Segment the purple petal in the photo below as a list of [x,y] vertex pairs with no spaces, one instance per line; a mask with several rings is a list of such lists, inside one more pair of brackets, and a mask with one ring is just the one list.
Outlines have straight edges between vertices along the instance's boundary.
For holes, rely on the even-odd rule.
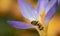
[[[48,12],[46,10],[47,13],[44,20],[45,20],[45,23],[48,23],[52,18],[53,17],[57,9],[58,6],[58,1],[57,0],[55,0],[55,3],[54,4],[51,2],[51,4],[50,3],[47,10],[48,10]],[[52,6],[50,5],[53,4]],[[49,10],[48,9],[49,9]]]
[[8,24],[16,28],[23,29],[35,28],[33,26],[33,25],[28,24],[24,22],[14,21],[7,21]]
[[43,11],[47,6],[49,2],[47,1],[49,0],[38,0],[37,10],[37,14],[38,12],[40,16],[41,11]]
[[51,0],[45,9],[46,9],[46,15],[48,13],[53,6],[57,3],[58,3],[58,0]]
[[[31,21],[34,19],[32,18],[36,16],[37,17],[39,17],[37,15],[39,14],[35,13],[35,10],[32,5],[31,5],[25,1],[19,0],[18,0],[18,4],[20,8],[20,10],[23,16]],[[37,18],[36,18],[36,19],[37,19]]]

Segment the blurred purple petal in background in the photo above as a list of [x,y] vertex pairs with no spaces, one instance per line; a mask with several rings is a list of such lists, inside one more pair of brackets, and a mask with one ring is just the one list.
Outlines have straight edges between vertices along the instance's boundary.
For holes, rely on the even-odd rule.
[[46,23],[47,23],[51,20],[55,13],[58,7],[58,0],[55,0],[51,1],[46,10],[45,22]]
[[13,21],[7,21],[7,23],[15,28],[24,29],[34,28],[33,25],[25,23],[25,22]]

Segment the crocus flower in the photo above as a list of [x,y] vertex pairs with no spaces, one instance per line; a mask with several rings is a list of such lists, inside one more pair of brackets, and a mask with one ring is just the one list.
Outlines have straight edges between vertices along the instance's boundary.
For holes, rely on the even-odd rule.
[[[58,5],[58,0],[49,0],[51,1],[45,0],[38,0],[38,3],[36,8],[38,9],[35,10],[32,5],[28,3],[24,0],[18,0],[18,4],[20,8],[20,10],[23,16],[32,22],[32,21],[39,21],[39,18],[41,21],[42,17],[44,20],[43,19],[44,22],[43,23],[47,25],[47,23],[51,20],[55,13],[57,9]],[[18,21],[7,21],[8,24],[16,28],[23,29],[35,28],[36,30],[38,27],[36,26],[38,25],[28,24],[24,22]],[[39,30],[38,31],[40,34]],[[43,13],[44,13],[44,14],[43,15]],[[45,17],[43,17],[43,16],[44,16]],[[41,25],[41,22],[40,23]],[[38,23],[36,23],[36,24],[37,24]],[[35,23],[35,22],[34,22],[34,23]],[[37,28],[36,28],[36,27],[37,27]]]

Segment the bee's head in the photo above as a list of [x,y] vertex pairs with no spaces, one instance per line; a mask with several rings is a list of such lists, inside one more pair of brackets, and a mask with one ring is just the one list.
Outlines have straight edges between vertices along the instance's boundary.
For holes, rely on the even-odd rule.
[[36,25],[38,22],[39,21],[32,21],[31,24]]

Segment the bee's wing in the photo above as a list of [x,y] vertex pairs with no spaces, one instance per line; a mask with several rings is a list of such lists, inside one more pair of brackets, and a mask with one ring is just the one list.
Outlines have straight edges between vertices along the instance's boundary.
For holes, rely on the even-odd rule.
[[58,0],[51,0],[49,3],[49,4],[46,9],[46,15],[44,21],[46,23],[48,23],[54,15],[57,9],[58,5]]
[[25,1],[22,0],[18,0],[18,4],[20,8],[20,10],[23,16],[31,21],[33,21],[36,16],[36,20],[38,16],[37,15],[37,14],[32,5],[31,5]]
[[11,26],[15,28],[24,29],[34,28],[34,26],[30,24],[25,23],[25,22],[13,21],[7,21],[7,23]]

